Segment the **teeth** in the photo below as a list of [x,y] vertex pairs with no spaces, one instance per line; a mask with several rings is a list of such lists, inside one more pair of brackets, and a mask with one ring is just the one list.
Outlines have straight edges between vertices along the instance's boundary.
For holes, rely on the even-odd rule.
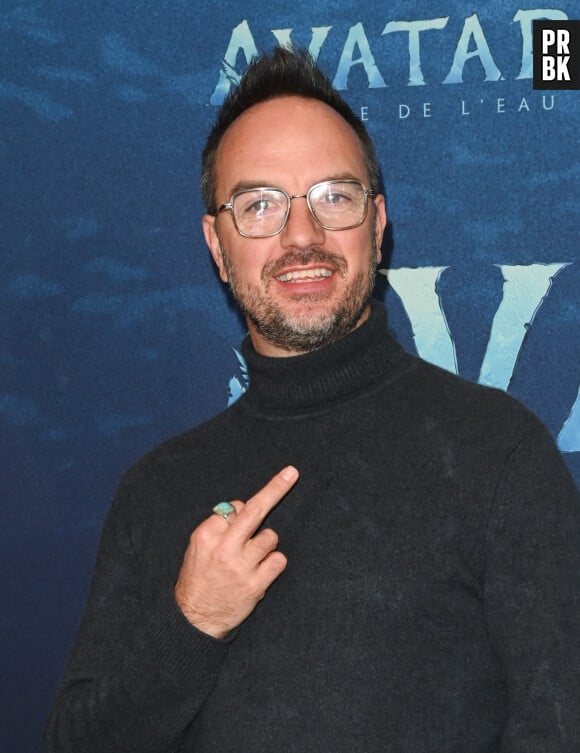
[[322,278],[332,276],[332,271],[324,268],[313,268],[313,269],[293,271],[279,276],[276,279],[282,282],[289,282],[306,279],[315,278]]

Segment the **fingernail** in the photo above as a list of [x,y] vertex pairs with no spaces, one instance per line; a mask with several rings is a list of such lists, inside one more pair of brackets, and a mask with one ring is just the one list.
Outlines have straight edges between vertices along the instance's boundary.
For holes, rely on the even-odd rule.
[[288,466],[281,471],[282,478],[288,482],[294,481],[298,478],[299,474],[298,470],[292,466]]

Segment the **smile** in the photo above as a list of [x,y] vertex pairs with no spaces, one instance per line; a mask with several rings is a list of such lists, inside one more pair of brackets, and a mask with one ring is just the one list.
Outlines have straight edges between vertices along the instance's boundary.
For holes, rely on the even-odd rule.
[[277,280],[281,282],[289,282],[302,281],[310,279],[316,279],[329,277],[333,274],[332,270],[325,268],[312,268],[310,269],[298,270],[285,273],[276,277]]

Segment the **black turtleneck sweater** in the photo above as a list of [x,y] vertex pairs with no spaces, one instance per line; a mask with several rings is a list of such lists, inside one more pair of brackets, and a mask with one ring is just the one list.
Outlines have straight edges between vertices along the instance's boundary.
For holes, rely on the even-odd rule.
[[[371,318],[352,334],[328,348],[302,356],[275,359],[258,356],[247,341],[244,346],[251,387],[236,404],[207,423],[160,446],[127,473],[106,522],[87,611],[47,729],[48,753],[469,753],[577,753],[580,748],[580,671],[579,642],[580,504],[574,485],[547,431],[527,410],[503,393],[473,385],[404,353],[387,332],[384,309],[375,304]],[[300,469],[300,481],[266,520],[278,533],[289,565],[246,621],[225,641],[216,640],[192,628],[174,603],[173,588],[191,532],[221,499],[247,499],[287,463]]]

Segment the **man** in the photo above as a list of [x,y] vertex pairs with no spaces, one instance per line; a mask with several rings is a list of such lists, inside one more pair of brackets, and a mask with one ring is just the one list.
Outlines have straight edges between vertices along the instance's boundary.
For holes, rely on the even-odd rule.
[[156,449],[127,473],[106,523],[87,611],[46,732],[49,753],[322,751],[330,753],[571,753],[580,749],[580,619],[579,608],[580,506],[577,491],[546,429],[508,395],[471,384],[404,353],[387,330],[384,308],[370,299],[386,217],[375,152],[363,126],[306,55],[281,49],[254,62],[222,109],[204,152],[202,186],[208,212],[202,223],[212,258],[246,316],[249,335],[243,347],[250,374],[250,389],[225,413]]

